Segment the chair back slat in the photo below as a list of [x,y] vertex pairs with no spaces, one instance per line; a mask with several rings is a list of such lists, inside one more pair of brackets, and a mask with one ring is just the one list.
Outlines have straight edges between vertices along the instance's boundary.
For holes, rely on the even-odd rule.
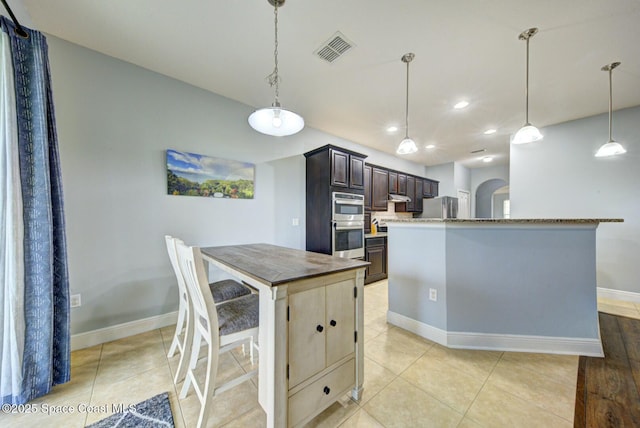
[[219,337],[217,311],[209,287],[207,276],[204,269],[204,264],[199,247],[188,247],[181,242],[177,242],[176,245],[179,263],[193,307],[195,324],[204,327],[214,344],[219,344]]
[[188,298],[186,286],[183,275],[181,269],[179,265],[177,252],[176,245],[178,242],[183,243],[180,239],[174,238],[168,235],[165,235],[166,246],[172,267],[176,276],[179,290],[180,299],[186,303]]

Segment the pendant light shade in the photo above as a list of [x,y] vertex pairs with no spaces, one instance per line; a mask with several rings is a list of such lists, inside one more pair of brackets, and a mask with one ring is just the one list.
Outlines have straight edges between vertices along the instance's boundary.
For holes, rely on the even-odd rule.
[[609,75],[609,141],[599,148],[595,155],[597,157],[607,157],[626,153],[624,147],[612,139],[612,71],[622,63],[619,62],[616,62],[606,65],[601,68],[602,71],[607,71]]
[[538,128],[529,124],[524,125],[516,134],[512,142],[514,144],[521,144],[533,142],[537,141],[542,139],[543,137]]
[[255,130],[266,135],[277,136],[286,136],[295,134],[304,128],[304,119],[299,115],[291,111],[282,108],[279,101],[279,85],[280,79],[278,65],[278,8],[284,4],[285,0],[268,0],[269,3],[274,6],[275,36],[274,61],[275,65],[273,72],[267,78],[270,85],[275,88],[275,100],[271,107],[259,109],[254,112],[249,116],[248,121],[251,127]]
[[403,55],[401,59],[407,66],[406,89],[406,98],[405,131],[406,129],[405,137],[400,143],[395,153],[402,155],[416,153],[418,150],[416,143],[409,137],[409,127],[408,123],[409,105],[409,63],[414,59],[415,55],[412,53],[408,53]]
[[304,128],[304,121],[302,117],[297,114],[274,105],[274,106],[257,110],[250,115],[248,120],[251,127],[257,131],[267,135],[278,136],[286,136],[294,134],[298,132]]
[[626,149],[624,149],[622,145],[615,141],[611,141],[606,143],[596,152],[595,157],[605,157],[617,155],[626,153]]
[[519,40],[526,40],[526,75],[525,98],[525,123],[521,129],[517,132],[512,141],[513,144],[522,144],[534,142],[543,139],[543,136],[537,128],[529,123],[528,110],[529,62],[529,40],[538,32],[538,28],[531,28],[519,34]]
[[416,143],[410,138],[406,138],[401,141],[401,142],[398,147],[396,153],[402,155],[407,154],[411,154],[417,152],[418,149]]

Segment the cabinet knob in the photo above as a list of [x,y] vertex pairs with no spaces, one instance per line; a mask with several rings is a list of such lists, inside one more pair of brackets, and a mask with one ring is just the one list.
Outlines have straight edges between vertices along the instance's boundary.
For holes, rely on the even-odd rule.
[[318,332],[322,332],[324,329],[325,328],[321,325],[317,325],[316,329]]
[[338,323],[334,320],[331,320],[330,323],[331,326],[335,327],[337,324]]
[[325,386],[323,390],[323,392],[327,395],[331,394],[330,393],[330,388],[327,386]]

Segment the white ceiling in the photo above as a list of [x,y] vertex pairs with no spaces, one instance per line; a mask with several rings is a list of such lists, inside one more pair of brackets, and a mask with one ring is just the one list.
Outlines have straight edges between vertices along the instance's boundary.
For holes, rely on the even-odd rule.
[[[307,126],[392,154],[404,133],[406,66],[400,59],[404,53],[414,52],[416,56],[410,67],[410,134],[421,150],[406,158],[427,165],[458,161],[469,167],[481,166],[481,155],[494,155],[497,163],[508,163],[509,137],[524,123],[525,42],[518,40],[519,32],[537,26],[540,32],[530,41],[530,122],[541,127],[608,111],[608,78],[599,68],[615,60],[623,63],[613,74],[614,110],[640,104],[640,0],[290,0],[279,10],[281,105],[304,116]],[[266,0],[134,0],[23,0],[36,29],[256,107],[269,106],[273,100],[273,92],[264,79],[273,69],[273,9]],[[313,53],[338,30],[356,46],[331,65]],[[451,106],[463,98],[471,103],[466,109],[454,111]],[[401,128],[394,136],[384,130],[393,123]],[[499,131],[488,137],[482,132],[492,126]],[[601,138],[604,144],[608,130],[603,128]],[[486,152],[474,155],[469,152],[485,148]],[[436,144],[436,149],[425,150],[426,144]]]

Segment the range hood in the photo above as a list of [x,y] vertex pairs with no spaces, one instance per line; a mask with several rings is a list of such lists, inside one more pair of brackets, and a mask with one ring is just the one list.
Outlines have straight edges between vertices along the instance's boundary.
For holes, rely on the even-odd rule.
[[392,202],[410,202],[411,200],[411,198],[407,196],[395,194],[389,194],[388,196],[388,200]]

